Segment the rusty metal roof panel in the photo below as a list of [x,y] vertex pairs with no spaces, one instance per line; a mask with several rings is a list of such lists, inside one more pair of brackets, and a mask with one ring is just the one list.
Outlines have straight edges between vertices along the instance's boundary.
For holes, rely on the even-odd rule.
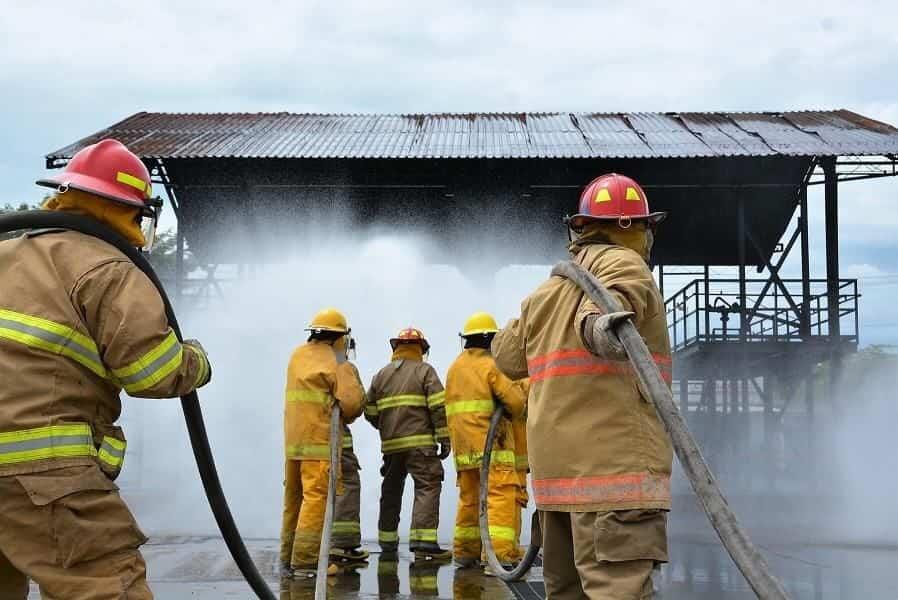
[[85,146],[105,137],[116,137],[144,158],[321,158],[338,159],[407,158],[657,158],[791,155],[795,156],[898,155],[898,129],[846,110],[772,113],[532,113],[397,114],[193,113],[139,113],[48,155],[48,160],[66,159]]

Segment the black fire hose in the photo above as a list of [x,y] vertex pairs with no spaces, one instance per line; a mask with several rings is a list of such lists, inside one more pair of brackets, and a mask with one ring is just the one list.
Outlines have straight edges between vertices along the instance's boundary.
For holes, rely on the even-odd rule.
[[328,488],[322,536],[319,548],[319,554],[317,568],[317,577],[314,596],[315,600],[325,600],[327,596],[327,574],[335,509],[337,483],[340,466],[340,452],[342,445],[342,428],[340,407],[335,403],[331,408],[330,431],[330,467],[328,479]]
[[[275,597],[253,562],[240,535],[224,495],[214,461],[204,423],[197,393],[193,392],[181,397],[182,408],[195,458],[207,498],[224,540],[234,560],[247,582],[259,598],[265,600],[275,600]],[[73,230],[98,238],[114,246],[127,256],[151,281],[157,289],[162,299],[170,326],[181,342],[182,337],[176,317],[162,285],[152,267],[144,256],[121,236],[109,228],[90,218],[69,213],[50,211],[22,211],[0,215],[0,234],[21,230],[55,228]]]
[[530,570],[539,553],[541,545],[541,537],[538,513],[533,514],[531,524],[531,542],[520,562],[513,568],[509,570],[505,568],[497,558],[489,530],[488,501],[490,462],[498,426],[504,415],[504,409],[500,404],[493,412],[488,429],[480,472],[479,505],[479,525],[481,540],[488,564],[497,577],[502,580],[508,582],[518,581]]
[[[633,324],[628,319],[618,326],[616,333],[627,353],[643,389],[647,391],[649,398],[668,433],[680,462],[711,523],[724,546],[757,596],[763,600],[788,600],[788,595],[780,582],[771,572],[764,558],[751,541],[727,503],[673,399],[669,388],[663,379],[642,338]],[[621,311],[619,303],[590,272],[574,262],[568,261],[557,264],[552,271],[552,275],[566,278],[574,282],[604,314]]]

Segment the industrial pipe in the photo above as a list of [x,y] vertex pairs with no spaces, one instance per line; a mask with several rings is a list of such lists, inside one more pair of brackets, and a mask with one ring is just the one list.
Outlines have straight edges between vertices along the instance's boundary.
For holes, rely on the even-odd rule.
[[335,402],[331,408],[330,431],[330,466],[328,480],[328,487],[322,536],[320,544],[317,568],[317,577],[314,596],[315,600],[326,600],[327,594],[327,574],[335,509],[337,477],[340,466],[340,452],[342,445],[342,428],[340,407]]
[[[275,597],[253,562],[238,531],[221,486],[204,423],[197,393],[193,391],[180,399],[194,455],[207,498],[223,538],[234,560],[247,582],[261,600],[275,600]],[[0,234],[19,230],[55,228],[77,231],[105,241],[122,252],[149,278],[160,294],[169,324],[179,341],[183,341],[180,329],[172,307],[162,285],[146,257],[117,233],[93,219],[69,213],[53,211],[23,211],[0,215]]]
[[[647,391],[649,398],[670,437],[678,458],[711,523],[729,554],[757,596],[763,600],[788,600],[788,596],[780,581],[772,574],[764,558],[753,544],[730,508],[675,403],[668,386],[664,381],[643,339],[632,322],[626,320],[617,327],[616,333],[632,364],[643,390]],[[556,264],[551,274],[569,279],[576,284],[595,305],[605,314],[622,311],[619,303],[595,276],[577,263],[568,261]]]
[[487,433],[480,473],[479,502],[479,524],[481,540],[488,564],[497,577],[502,580],[508,582],[518,581],[531,569],[541,547],[541,535],[538,517],[538,513],[533,513],[531,525],[531,542],[520,562],[513,568],[509,570],[504,567],[496,556],[489,530],[488,501],[489,481],[489,475],[492,452],[499,424],[504,415],[504,409],[501,405],[496,407],[492,415]]

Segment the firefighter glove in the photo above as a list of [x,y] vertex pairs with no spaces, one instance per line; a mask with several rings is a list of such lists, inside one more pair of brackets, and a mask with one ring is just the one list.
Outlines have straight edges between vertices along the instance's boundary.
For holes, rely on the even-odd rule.
[[212,374],[212,369],[211,362],[208,357],[208,355],[204,348],[198,340],[192,339],[187,339],[182,342],[182,345],[189,346],[198,351],[205,359],[207,366],[207,374],[197,387],[201,387],[207,384],[211,380]]
[[449,441],[440,442],[440,446],[439,457],[442,461],[448,458],[451,452],[451,445]]
[[584,340],[589,350],[595,355],[608,360],[627,360],[627,354],[617,335],[616,330],[620,324],[634,316],[634,312],[624,311],[598,315],[590,315],[586,320],[584,326]]

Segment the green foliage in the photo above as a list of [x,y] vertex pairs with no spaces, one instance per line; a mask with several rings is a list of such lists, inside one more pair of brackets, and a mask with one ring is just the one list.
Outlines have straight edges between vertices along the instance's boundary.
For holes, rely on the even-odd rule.
[[[16,206],[7,203],[1,206],[0,207],[0,214],[10,213],[11,212],[32,210],[38,208],[35,206],[31,206],[26,203],[22,203]],[[0,240],[9,239],[17,236],[18,234],[14,232],[4,234],[0,234]]]
[[[177,262],[177,235],[174,230],[170,229],[158,232],[152,250],[147,258],[161,279],[171,281],[176,278]],[[184,262],[183,271],[185,275],[197,269],[199,265],[192,253],[187,249],[185,244]]]

